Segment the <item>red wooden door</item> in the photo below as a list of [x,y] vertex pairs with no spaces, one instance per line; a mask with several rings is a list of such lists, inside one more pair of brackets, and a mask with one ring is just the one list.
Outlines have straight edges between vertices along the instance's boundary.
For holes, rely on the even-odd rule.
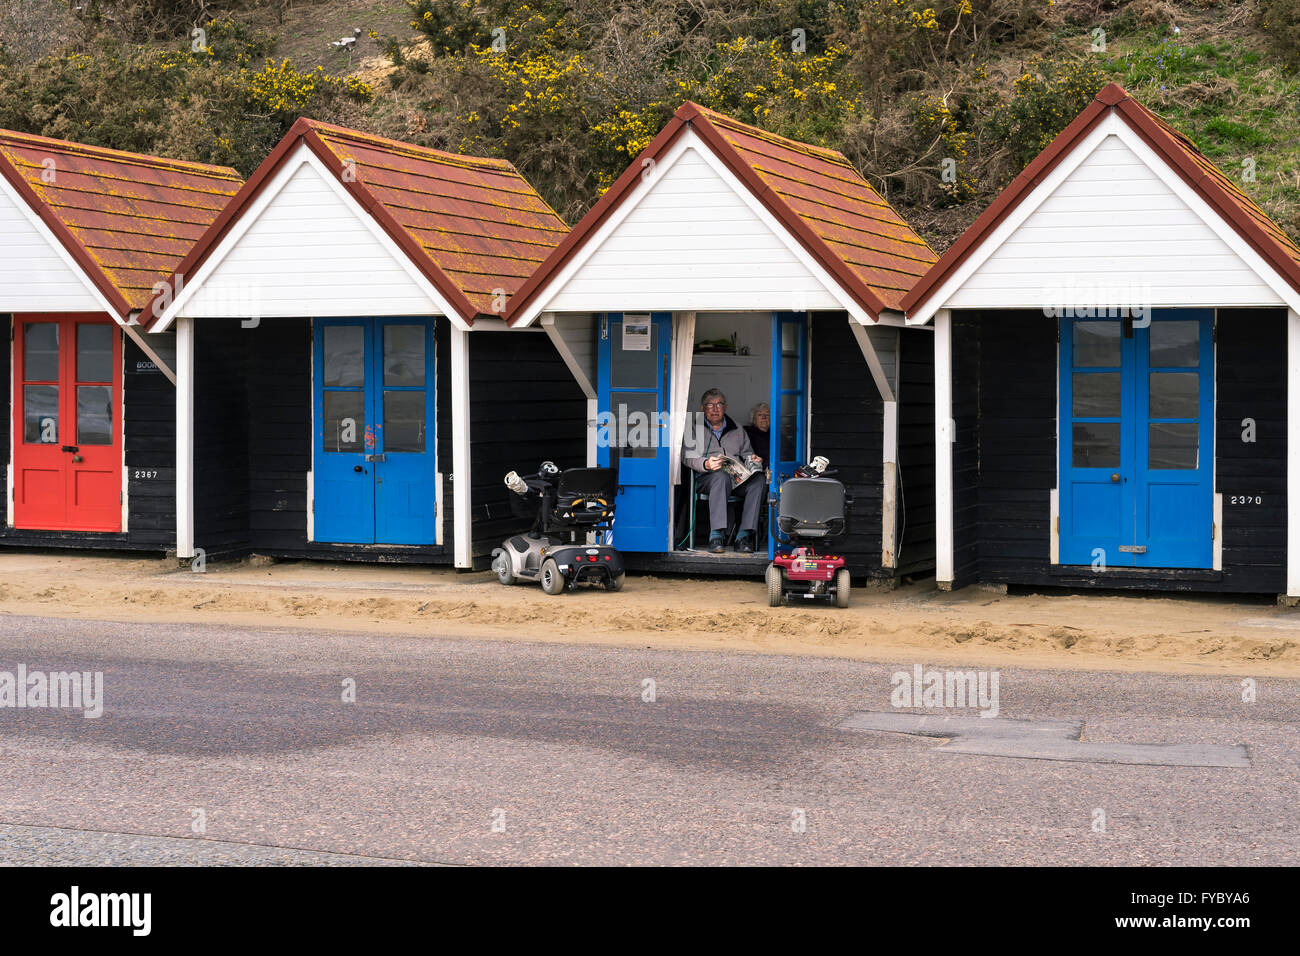
[[121,335],[110,317],[103,315],[38,315],[15,315],[14,360],[14,525],[18,529],[109,532],[121,531],[122,428],[120,420],[122,377]]

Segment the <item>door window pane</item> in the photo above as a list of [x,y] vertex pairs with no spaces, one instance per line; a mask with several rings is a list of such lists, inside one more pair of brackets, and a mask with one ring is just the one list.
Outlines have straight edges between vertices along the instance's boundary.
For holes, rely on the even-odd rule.
[[1149,442],[1148,469],[1196,469],[1198,460],[1198,432],[1199,426],[1195,423],[1150,423],[1148,436]]
[[389,386],[407,386],[420,387],[425,385],[425,327],[421,325],[385,325],[384,330],[384,385]]
[[58,386],[28,385],[23,388],[24,416],[24,442],[36,444],[59,444],[58,417]]
[[796,458],[797,419],[799,402],[797,394],[782,394],[780,412],[780,445],[778,461],[792,461]]
[[1073,430],[1072,459],[1074,467],[1095,468],[1115,468],[1121,466],[1120,447],[1121,427],[1120,423],[1074,423]]
[[323,327],[323,358],[322,383],[326,386],[358,387],[364,385],[364,352],[363,337],[364,329],[360,326],[328,325]]
[[[611,349],[610,383],[612,388],[658,388],[658,365],[657,326],[648,320],[637,322],[610,323]],[[640,345],[646,343],[648,334],[649,349],[643,350],[624,350],[623,345],[625,337],[632,344]]]
[[112,445],[112,387],[104,385],[77,385],[77,444],[82,445]]
[[1150,367],[1195,367],[1199,364],[1200,330],[1200,321],[1154,321],[1150,327]]
[[1118,367],[1121,363],[1121,324],[1117,321],[1075,321],[1072,326],[1073,344],[1073,363],[1075,367]]
[[657,392],[625,392],[612,396],[614,419],[610,426],[615,430],[610,442],[618,447],[621,457],[628,458],[656,458],[659,439],[658,416],[659,396]]
[[1073,372],[1072,377],[1073,389],[1073,416],[1082,418],[1121,417],[1121,374],[1116,372]]
[[58,342],[59,328],[57,323],[26,323],[24,329],[24,372],[26,381],[44,381],[53,382],[58,380]]
[[423,390],[415,391],[384,391],[383,449],[384,453],[422,453],[425,449],[425,418],[426,394]]
[[323,449],[328,452],[359,452],[363,451],[364,431],[364,393],[326,391],[323,395]]
[[1198,418],[1199,382],[1199,374],[1195,372],[1153,372],[1149,374],[1150,418]]
[[113,378],[112,360],[113,356],[113,337],[115,330],[112,325],[83,323],[77,326],[77,366],[76,377],[79,382],[111,382]]

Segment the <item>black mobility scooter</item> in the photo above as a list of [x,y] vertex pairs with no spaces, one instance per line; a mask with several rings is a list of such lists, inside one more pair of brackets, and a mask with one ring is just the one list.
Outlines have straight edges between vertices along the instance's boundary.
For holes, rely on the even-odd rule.
[[620,591],[626,581],[622,555],[610,545],[580,543],[579,537],[595,531],[598,541],[612,529],[617,491],[617,473],[611,468],[574,468],[561,472],[553,462],[543,462],[537,474],[524,476],[509,472],[505,482],[511,493],[511,508],[518,517],[535,519],[530,531],[510,537],[493,552],[492,568],[502,584],[539,581],[545,594],[555,595],[584,583],[603,586],[610,591]]

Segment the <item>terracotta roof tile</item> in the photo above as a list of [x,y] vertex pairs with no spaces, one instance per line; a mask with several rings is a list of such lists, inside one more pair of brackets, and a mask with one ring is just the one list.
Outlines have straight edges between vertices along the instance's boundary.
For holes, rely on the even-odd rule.
[[68,248],[78,262],[125,319],[153,298],[152,285],[167,278],[196,240],[238,190],[242,180],[233,169],[129,153],[0,130],[0,169]]

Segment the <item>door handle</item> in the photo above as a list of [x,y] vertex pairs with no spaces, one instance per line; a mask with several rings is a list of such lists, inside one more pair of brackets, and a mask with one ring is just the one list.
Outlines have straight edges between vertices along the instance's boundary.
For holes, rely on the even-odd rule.
[[83,457],[79,454],[74,454],[71,459],[73,463],[80,463],[83,461]]
[[1121,482],[1121,477],[1119,473],[1111,473],[1110,480],[1115,483]]
[[364,469],[363,466],[358,464],[359,465],[354,465],[354,472],[359,473],[364,473]]

